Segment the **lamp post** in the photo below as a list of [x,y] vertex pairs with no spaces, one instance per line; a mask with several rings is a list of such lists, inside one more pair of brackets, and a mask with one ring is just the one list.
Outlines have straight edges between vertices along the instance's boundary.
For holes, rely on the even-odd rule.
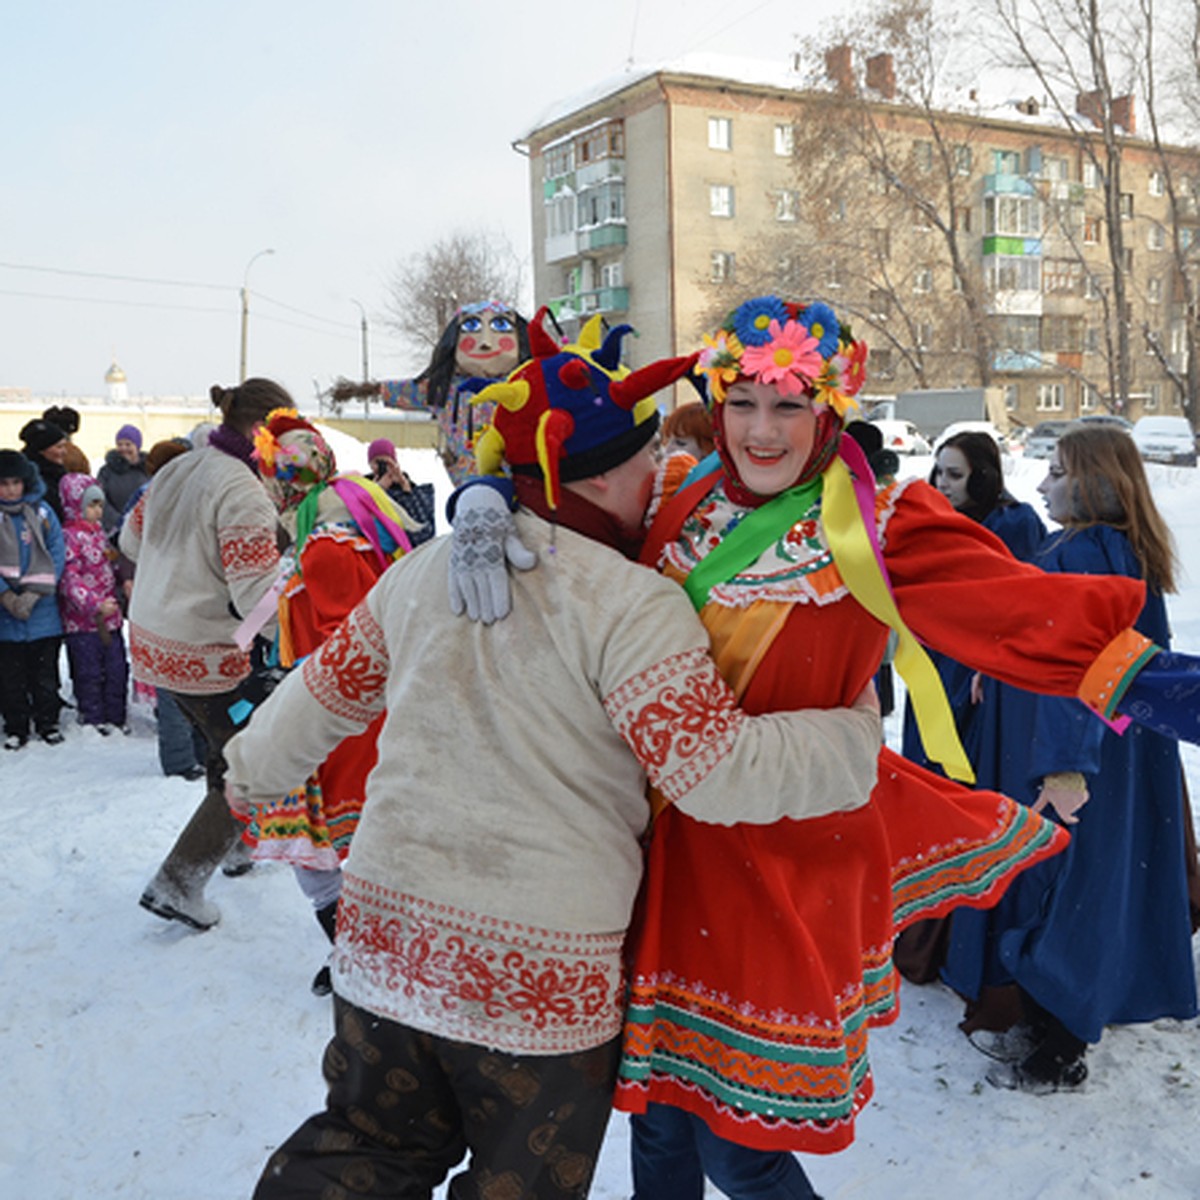
[[239,372],[239,382],[245,382],[247,370],[248,319],[249,315],[248,294],[248,278],[251,267],[258,258],[276,253],[272,247],[258,251],[246,264],[240,295],[241,299],[241,326]]
[[[368,324],[364,306],[357,299],[351,298],[351,302],[357,306],[360,312],[361,324],[362,383],[366,384],[369,379],[368,348]],[[364,390],[363,398],[364,412],[364,419],[369,418],[369,397]]]

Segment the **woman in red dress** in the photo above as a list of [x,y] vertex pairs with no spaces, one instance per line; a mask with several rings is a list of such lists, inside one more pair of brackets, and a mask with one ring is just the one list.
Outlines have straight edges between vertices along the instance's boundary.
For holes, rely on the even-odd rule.
[[[835,1152],[851,1144],[856,1115],[873,1093],[867,1050],[868,1029],[896,1020],[898,983],[890,952],[897,931],[915,919],[995,902],[1019,871],[1063,848],[1065,832],[996,792],[975,792],[924,770],[883,748],[872,802],[852,813],[764,826],[699,824],[667,805],[659,809],[649,848],[640,923],[631,942],[631,991],[616,1106],[632,1113],[635,1197],[701,1197],[705,1173],[730,1198],[814,1195],[792,1151]],[[876,672],[891,625],[901,634],[897,662],[917,703],[927,750],[961,779],[971,778],[921,642],[1010,683],[1075,695],[1089,666],[1141,609],[1141,586],[1085,577],[1048,577],[1012,558],[1000,541],[919,480],[875,488],[861,453],[841,432],[842,418],[862,382],[866,351],[829,308],[758,297],[735,310],[701,353],[718,446],[659,512],[642,559],[682,582],[709,630],[717,662],[747,712],[849,704]]]

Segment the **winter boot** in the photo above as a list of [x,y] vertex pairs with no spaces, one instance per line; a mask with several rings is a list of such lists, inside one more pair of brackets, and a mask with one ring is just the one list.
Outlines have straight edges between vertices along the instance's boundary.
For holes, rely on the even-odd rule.
[[206,931],[220,921],[220,909],[201,895],[192,895],[168,879],[160,870],[140,897],[139,904],[148,911],[166,920],[175,920],[197,931]]
[[239,837],[226,854],[221,865],[222,873],[228,877],[239,877],[251,871],[255,865],[249,848],[243,840]]

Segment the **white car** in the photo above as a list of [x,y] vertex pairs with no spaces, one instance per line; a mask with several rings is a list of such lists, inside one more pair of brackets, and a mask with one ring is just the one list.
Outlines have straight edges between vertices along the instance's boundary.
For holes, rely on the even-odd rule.
[[952,423],[942,430],[934,442],[933,450],[935,454],[949,438],[964,432],[984,432],[994,440],[1002,453],[1006,452],[1006,439],[997,427],[989,421],[979,420],[966,420]]
[[928,455],[931,451],[930,445],[913,422],[903,419],[881,419],[870,422],[879,429],[883,438],[883,448],[904,455]]
[[1181,416],[1144,416],[1134,423],[1132,436],[1144,461],[1196,467],[1197,463],[1197,451],[1196,436],[1188,420]]
[[1052,456],[1059,437],[1069,428],[1071,422],[1064,420],[1040,422],[1025,439],[1024,452],[1025,458],[1048,459]]

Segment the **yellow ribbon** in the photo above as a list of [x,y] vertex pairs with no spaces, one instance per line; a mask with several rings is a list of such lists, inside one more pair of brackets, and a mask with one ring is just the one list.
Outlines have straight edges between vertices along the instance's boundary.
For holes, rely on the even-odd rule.
[[974,772],[963,748],[940,677],[928,654],[903,622],[878,561],[857,502],[850,471],[841,458],[835,457],[824,473],[822,500],[822,523],[838,570],[854,598],[875,618],[893,629],[899,638],[894,662],[908,689],[924,748],[931,760],[939,763],[950,777],[970,785],[975,782]]

